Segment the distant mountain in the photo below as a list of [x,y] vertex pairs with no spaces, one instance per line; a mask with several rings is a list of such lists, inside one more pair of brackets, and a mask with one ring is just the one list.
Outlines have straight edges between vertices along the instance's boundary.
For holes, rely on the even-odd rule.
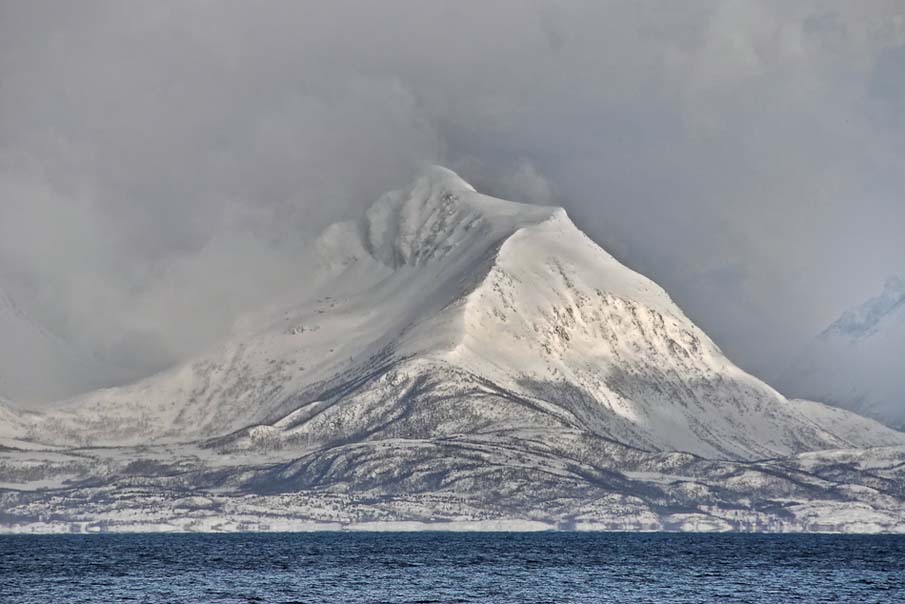
[[[806,401],[791,401],[731,363],[655,283],[623,266],[578,230],[562,209],[513,203],[481,195],[451,171],[433,167],[406,189],[385,194],[360,221],[333,225],[314,244],[307,264],[298,266],[299,294],[245,320],[230,341],[196,360],[133,385],[86,394],[38,414],[19,415],[0,452],[0,484],[13,489],[0,498],[9,525],[24,530],[59,530],[62,522],[105,529],[247,527],[396,522],[536,522],[544,526],[764,530],[905,530],[898,457],[905,456],[905,435],[849,413]],[[856,465],[890,466],[890,477],[862,476]]]
[[92,356],[78,349],[54,333],[31,316],[11,295],[0,288],[0,395],[21,403],[43,402],[67,398],[79,393],[95,389],[109,379],[111,371]]
[[783,390],[794,395],[821,400],[877,419],[895,427],[905,428],[905,335],[905,279],[896,276],[887,281],[881,294],[847,312],[814,339],[783,374],[779,381]]

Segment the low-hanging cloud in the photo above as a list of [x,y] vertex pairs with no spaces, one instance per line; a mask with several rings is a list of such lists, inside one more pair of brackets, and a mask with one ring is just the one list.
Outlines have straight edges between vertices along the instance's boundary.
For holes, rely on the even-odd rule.
[[237,315],[289,288],[305,241],[331,221],[354,216],[382,191],[403,184],[423,163],[444,162],[490,194],[565,206],[581,228],[630,265],[656,279],[738,362],[762,374],[774,373],[801,342],[846,307],[869,296],[890,273],[905,272],[905,119],[905,13],[900,2],[542,2],[193,2],[90,2],[3,2],[0,6],[0,280],[56,331],[136,374],[148,373],[203,349],[225,333]]

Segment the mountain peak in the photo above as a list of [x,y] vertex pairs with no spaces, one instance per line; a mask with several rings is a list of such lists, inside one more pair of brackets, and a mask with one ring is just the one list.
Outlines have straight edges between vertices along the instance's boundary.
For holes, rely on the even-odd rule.
[[452,170],[443,166],[437,165],[430,165],[424,168],[416,178],[413,185],[433,189],[442,189],[450,192],[461,191],[476,192],[475,188],[458,174]]
[[367,211],[361,227],[365,248],[375,259],[392,268],[426,264],[448,256],[452,253],[475,249],[509,236],[521,227],[539,223],[565,212],[558,208],[505,201],[481,194],[453,171],[439,166],[431,166],[425,170],[406,188],[389,192],[380,197]]

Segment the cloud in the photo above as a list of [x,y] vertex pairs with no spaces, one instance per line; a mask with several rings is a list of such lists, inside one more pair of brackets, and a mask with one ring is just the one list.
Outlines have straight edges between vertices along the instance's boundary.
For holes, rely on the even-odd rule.
[[811,334],[905,266],[901,234],[905,228],[901,50],[905,44],[905,16],[898,2],[567,2],[424,3],[418,1],[302,3],[187,2],[130,4],[89,0],[72,7],[38,1],[3,4],[0,26],[0,279],[59,332],[141,374],[184,358],[216,341],[239,314],[289,287],[304,242],[331,221],[355,215],[381,192],[404,183],[423,162],[447,163],[488,193],[565,206],[579,226],[624,261],[661,282],[696,321],[744,366],[769,375]]

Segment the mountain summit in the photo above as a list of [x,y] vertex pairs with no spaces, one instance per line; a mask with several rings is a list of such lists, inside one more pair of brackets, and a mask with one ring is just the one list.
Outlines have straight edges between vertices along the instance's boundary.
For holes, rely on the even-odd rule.
[[[802,463],[818,474],[825,461],[818,455],[805,462],[794,457],[837,448],[859,457],[864,447],[905,446],[905,436],[871,421],[815,403],[789,400],[732,364],[655,283],[624,266],[577,229],[563,209],[515,203],[482,195],[451,171],[434,166],[405,188],[380,197],[359,221],[334,224],[314,243],[298,277],[303,284],[297,295],[243,321],[232,339],[196,360],[133,385],[94,392],[21,419],[11,446],[33,449],[79,447],[79,461],[57,468],[56,479],[73,474],[108,493],[141,484],[144,489],[199,488],[222,510],[221,496],[276,497],[306,519],[332,517],[312,509],[343,493],[345,511],[361,518],[533,519],[587,516],[588,522],[638,522],[639,512],[655,524],[679,508],[698,515],[702,505],[738,507],[740,498],[785,496],[787,501],[825,497],[837,506],[836,481],[799,477]],[[103,472],[84,460],[100,450]],[[745,515],[766,522],[772,511]],[[877,525],[898,525],[894,514]],[[138,480],[127,469],[142,468]]]

